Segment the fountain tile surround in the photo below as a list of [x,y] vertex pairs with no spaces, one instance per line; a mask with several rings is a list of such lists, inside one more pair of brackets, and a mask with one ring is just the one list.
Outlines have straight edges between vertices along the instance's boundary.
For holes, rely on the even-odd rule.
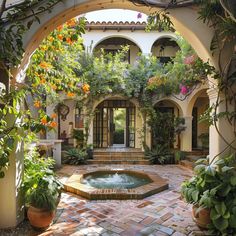
[[[103,169],[89,170],[84,170],[79,173],[75,173],[68,179],[64,185],[64,190],[73,193],[91,200],[100,200],[115,199],[119,200],[136,199],[142,199],[149,196],[160,192],[164,190],[168,189],[168,184],[166,180],[162,178],[157,174],[152,172],[150,173],[139,171],[128,169],[107,169],[101,168]],[[91,174],[100,173],[108,173],[106,172],[113,173],[129,173],[133,174],[137,176],[149,178],[152,181],[149,183],[135,188],[127,189],[100,189],[89,186],[80,182],[85,177]]]

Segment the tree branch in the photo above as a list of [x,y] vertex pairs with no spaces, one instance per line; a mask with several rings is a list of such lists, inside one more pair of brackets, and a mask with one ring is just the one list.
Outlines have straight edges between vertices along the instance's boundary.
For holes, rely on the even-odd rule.
[[224,9],[229,15],[232,20],[236,23],[236,19],[232,13],[225,5],[223,1],[224,0],[220,0],[220,3],[221,5]]
[[8,0],[3,0],[3,1],[0,8],[0,20],[1,18],[1,17],[3,14],[6,8],[6,1]]

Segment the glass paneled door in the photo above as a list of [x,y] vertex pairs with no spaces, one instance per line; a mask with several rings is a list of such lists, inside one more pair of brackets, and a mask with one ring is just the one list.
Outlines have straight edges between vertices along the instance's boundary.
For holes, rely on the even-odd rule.
[[135,106],[130,102],[126,100],[105,100],[96,107],[95,116],[93,122],[93,139],[94,147],[101,148],[112,147],[114,143],[115,126],[114,117],[114,113],[115,109],[121,108],[125,109],[126,118],[125,121],[126,122],[125,129],[125,146],[135,148]]
[[130,147],[134,148],[135,146],[135,107],[129,107],[128,109],[127,107],[126,116],[126,131],[127,129],[126,136],[127,134],[126,139],[126,147]]

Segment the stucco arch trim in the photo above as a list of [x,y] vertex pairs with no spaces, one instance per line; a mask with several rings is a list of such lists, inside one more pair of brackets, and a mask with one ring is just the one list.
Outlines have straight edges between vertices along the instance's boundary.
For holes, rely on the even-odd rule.
[[102,38],[96,42],[95,42],[93,46],[92,44],[92,48],[91,51],[93,52],[98,45],[107,39],[114,38],[123,38],[128,40],[134,43],[139,49],[142,54],[142,46],[140,45],[139,44],[136,40],[131,37],[128,36],[124,34],[113,34]]
[[154,41],[151,48],[153,48],[155,43],[159,40],[165,38],[170,39],[174,41],[175,41],[178,46],[179,47],[180,47],[177,40],[178,40],[178,36],[176,34],[172,33],[164,33],[160,35],[154,40]]
[[167,101],[171,103],[177,107],[179,111],[179,115],[182,116],[184,115],[183,102],[173,98],[169,97],[165,98],[164,98],[156,100],[153,104],[153,107],[157,105],[158,103],[162,102]]
[[136,99],[132,98],[131,99],[128,97],[118,94],[113,94],[115,95],[107,95],[101,98],[96,100],[93,105],[92,112],[94,112],[97,106],[101,103],[106,100],[113,99],[128,100],[132,103],[133,103],[136,108],[139,109],[140,107],[139,103]]
[[[204,93],[208,94],[207,93],[208,87],[209,86],[205,85],[203,86],[197,90],[196,90],[193,92],[192,93],[188,99],[188,101],[186,113],[187,116],[192,116],[192,112],[194,105],[196,101],[199,96],[200,95]],[[207,96],[209,99],[208,95]]]

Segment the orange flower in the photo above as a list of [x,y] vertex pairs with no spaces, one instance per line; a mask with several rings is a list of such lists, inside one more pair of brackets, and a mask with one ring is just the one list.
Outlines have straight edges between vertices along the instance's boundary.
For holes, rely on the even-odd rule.
[[47,38],[49,39],[48,40],[51,42],[55,39],[51,36]]
[[51,122],[50,122],[49,126],[53,128],[57,127],[57,122],[53,121]]
[[40,84],[45,84],[46,82],[46,80],[45,79],[41,79],[40,82]]
[[39,65],[40,67],[44,69],[48,69],[52,67],[51,64],[48,63],[44,61],[42,61]]
[[56,113],[52,113],[51,115],[51,119],[52,117],[53,119],[57,117],[57,114]]
[[41,107],[41,102],[37,100],[35,101],[34,102],[34,107],[39,108]]
[[47,117],[45,116],[41,119],[41,123],[44,125],[45,125],[49,122],[47,122]]
[[66,21],[67,26],[72,27],[74,27],[76,24],[76,19],[74,18],[72,19],[70,19],[67,23]]
[[60,31],[63,29],[63,25],[61,25],[57,27],[57,30]]
[[40,48],[42,51],[46,51],[48,48],[48,47],[44,45],[45,46],[41,46]]
[[60,34],[57,36],[59,40],[63,40],[63,36],[64,35]]
[[82,88],[85,94],[86,93],[90,91],[90,86],[89,85],[85,83],[82,87]]
[[76,94],[72,92],[68,92],[67,95],[69,97],[74,97],[75,95]]
[[58,87],[54,84],[51,84],[51,88],[54,90],[58,89],[56,88]]
[[66,42],[71,45],[73,43],[71,39],[72,38],[67,37],[69,38],[66,38]]

